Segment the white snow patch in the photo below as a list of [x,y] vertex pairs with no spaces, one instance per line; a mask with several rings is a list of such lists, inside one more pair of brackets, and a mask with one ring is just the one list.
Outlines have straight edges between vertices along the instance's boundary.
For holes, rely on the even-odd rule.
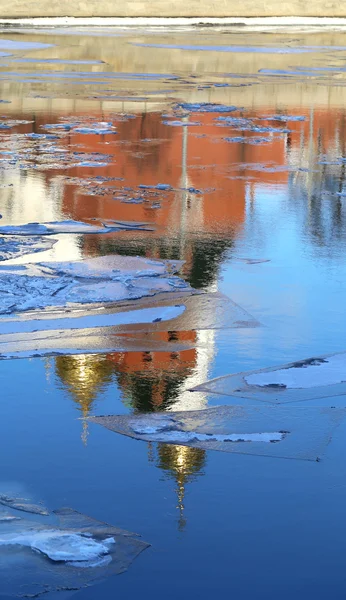
[[142,425],[132,422],[130,426],[134,432],[140,435],[149,435],[151,441],[170,442],[179,442],[186,443],[195,441],[206,442],[216,441],[219,442],[263,442],[268,443],[281,441],[286,436],[286,432],[263,432],[247,433],[211,434],[200,433],[193,431],[183,431],[172,428],[179,424],[173,419],[163,419],[157,424],[146,424]]
[[324,359],[316,359],[310,364],[302,362],[300,366],[295,366],[288,368],[256,373],[246,376],[245,380],[248,385],[254,385],[262,387],[275,385],[280,386],[285,386],[292,389],[310,388],[324,386],[339,384],[346,381],[346,353],[334,355]]
[[153,417],[146,419],[142,419],[141,423],[134,422],[130,422],[130,426],[135,433],[142,434],[155,434],[159,432],[170,430],[178,425],[177,421],[172,418],[158,418],[154,415]]
[[[77,533],[72,533],[61,530],[47,530],[37,531],[33,530],[0,535],[0,545],[16,545],[28,547],[35,551],[40,552],[49,558],[54,561],[63,561],[72,566],[84,567],[99,566],[103,566],[109,563],[111,559],[109,552],[111,545],[116,543],[113,537],[101,541],[97,541],[90,537]],[[105,556],[107,560],[105,564]]]

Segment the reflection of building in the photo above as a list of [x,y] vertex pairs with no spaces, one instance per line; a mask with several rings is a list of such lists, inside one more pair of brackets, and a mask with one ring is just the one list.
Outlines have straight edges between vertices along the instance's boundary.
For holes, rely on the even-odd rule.
[[[332,116],[320,110],[311,128],[310,112],[306,122],[289,124],[293,134],[281,136],[268,145],[222,144],[220,137],[227,135],[227,130],[218,127],[209,115],[192,115],[191,119],[203,122],[197,133],[192,129],[169,128],[162,125],[160,113],[146,114],[119,124],[119,138],[128,142],[125,146],[111,142],[107,147],[99,136],[70,136],[69,143],[82,145],[89,152],[110,152],[115,154],[115,163],[102,169],[74,168],[67,174],[86,180],[97,175],[108,177],[124,177],[126,181],[118,185],[135,189],[139,184],[154,185],[160,182],[170,184],[176,191],[163,199],[160,210],[153,211],[143,204],[123,204],[109,195],[91,196],[81,193],[76,185],[65,186],[62,202],[63,212],[78,220],[94,217],[154,221],[156,232],[133,235],[129,232],[115,236],[85,237],[81,251],[84,256],[113,253],[134,254],[166,258],[181,258],[185,260],[184,276],[197,288],[215,289],[219,268],[226,250],[232,247],[234,238],[242,228],[245,217],[245,190],[259,182],[267,185],[290,184],[292,175],[284,168],[296,165],[312,168],[319,153],[344,152],[341,148],[335,151],[335,138],[340,122],[331,123]],[[174,408],[182,410],[193,407],[185,405],[184,390],[207,378],[209,366],[213,356],[213,331],[206,334],[208,353],[199,351],[199,331],[177,332],[162,332],[162,341],[176,340],[194,342],[197,348],[182,352],[143,352],[111,353],[106,356],[56,357],[56,372],[85,416],[102,387],[116,378],[126,403],[134,410],[139,412]],[[154,463],[175,480],[180,515],[179,526],[184,527],[184,498],[186,485],[203,470],[205,455],[203,450],[160,444],[152,450]],[[140,155],[146,143],[140,140],[161,140],[160,144],[150,146],[147,156]],[[198,195],[180,189],[188,187],[204,190],[216,188]],[[273,172],[252,168],[262,164],[274,166]],[[312,216],[317,216],[316,203],[313,199],[308,206]],[[206,399],[193,396],[198,403],[194,408],[202,408]],[[86,442],[87,432],[84,424],[83,438]]]
[[203,469],[205,464],[206,452],[201,449],[184,446],[178,446],[158,443],[156,453],[150,443],[149,459],[152,461],[170,477],[174,479],[176,483],[177,505],[179,512],[179,529],[183,530],[186,524],[186,519],[184,515],[185,505],[184,505],[186,485],[198,476],[203,475]]
[[[183,274],[195,288],[214,290],[219,268],[226,250],[232,247],[234,238],[242,228],[245,217],[245,201],[246,189],[251,191],[257,183],[268,185],[296,183],[291,189],[309,188],[312,175],[290,173],[288,169],[297,165],[302,168],[310,167],[316,162],[318,154],[344,153],[341,144],[345,121],[343,112],[296,110],[307,118],[302,122],[288,122],[291,133],[278,136],[270,144],[260,145],[223,143],[222,138],[228,135],[254,136],[252,132],[230,132],[227,128],[221,127],[213,114],[193,113],[189,120],[201,122],[199,127],[169,127],[163,124],[161,112],[144,113],[117,123],[118,135],[105,138],[101,136],[69,133],[68,137],[61,140],[61,144],[82,149],[87,152],[103,152],[114,154],[114,162],[100,169],[76,167],[68,171],[67,175],[87,181],[96,175],[125,179],[113,185],[138,191],[138,184],[153,185],[164,183],[171,185],[175,191],[165,195],[159,194],[161,210],[153,210],[146,204],[127,204],[113,198],[112,194],[88,196],[74,183],[64,187],[61,202],[63,213],[78,220],[95,218],[153,221],[156,231],[132,234],[128,232],[110,236],[85,236],[81,250],[83,256],[114,253],[146,255],[152,257],[185,259]],[[107,358],[123,392],[124,400],[137,410],[158,410],[170,407],[178,401],[180,409],[184,408],[183,392],[187,385],[198,383],[198,377],[207,378],[209,366],[213,356],[213,332],[209,333],[205,340],[209,353],[199,352],[199,331],[161,333],[164,341],[173,340],[195,342],[196,349],[177,353],[151,352],[111,353]],[[321,202],[314,192],[309,201],[308,230],[321,229],[322,213],[319,207]],[[39,131],[42,123],[55,121],[58,117],[42,115],[24,128]],[[335,167],[325,167],[332,174],[323,180],[333,187],[342,164],[335,173]],[[245,117],[261,117],[277,111],[263,108],[256,112],[246,111]],[[284,127],[285,123],[258,120],[259,124]],[[332,208],[336,214],[333,223],[340,222],[340,211],[335,201]],[[43,176],[53,181],[57,173],[49,171]],[[201,189],[202,194],[194,194],[181,188]],[[94,115],[95,119],[107,120],[107,114]],[[261,170],[260,165],[270,165],[273,169]],[[313,184],[316,187],[319,176],[314,175]],[[204,401],[201,397],[198,401],[202,407]],[[95,357],[96,372],[99,365]]]
[[[87,355],[63,356],[59,356],[55,358],[55,372],[63,386],[68,390],[81,413],[83,418],[87,417],[95,400],[105,385],[111,381],[112,377],[112,367],[102,355]],[[83,428],[82,439],[85,444],[87,440],[88,430],[87,421],[83,420]]]

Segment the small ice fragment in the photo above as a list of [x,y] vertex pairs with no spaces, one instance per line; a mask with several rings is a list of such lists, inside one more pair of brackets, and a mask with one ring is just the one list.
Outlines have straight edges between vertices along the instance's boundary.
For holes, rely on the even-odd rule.
[[30,547],[33,551],[38,551],[45,555],[53,561],[72,561],[77,564],[97,560],[109,552],[110,545],[115,543],[114,538],[109,538],[101,542],[83,534],[52,529],[37,531],[34,528],[30,531],[23,531],[22,533],[2,534],[0,529],[0,545],[16,545]]
[[227,113],[232,112],[237,110],[237,106],[228,106],[219,104],[207,103],[182,103],[177,106],[191,112],[198,112],[205,113],[203,112],[218,113]]
[[69,566],[77,568],[87,568],[104,567],[109,565],[112,561],[112,556],[108,554],[97,558],[97,559],[85,561],[68,561],[66,564]]
[[127,229],[132,230],[144,228],[145,224],[134,222],[110,221],[105,221],[98,224],[94,224],[70,220],[62,221],[40,223],[30,223],[22,225],[12,225],[0,227],[0,235],[15,235],[20,236],[49,235],[61,233],[92,234],[100,234],[121,229]]
[[288,121],[297,122],[305,121],[306,117],[305,116],[297,115],[272,115],[267,117],[263,117],[264,120],[273,121],[290,122]]
[[158,416],[136,415],[115,415],[88,417],[88,421],[96,423],[110,430],[139,440],[189,446],[208,450],[306,460],[315,460],[329,444],[333,432],[346,417],[346,408],[289,407],[266,405],[262,402],[260,406],[244,405],[219,406],[202,410],[170,412],[161,414],[160,419],[165,425],[166,413],[174,422],[171,427],[160,428],[161,424],[156,422]]
[[165,121],[161,122],[165,125],[174,126],[184,126],[182,127],[191,126],[200,126],[201,124],[201,122],[194,122],[173,120],[171,121]]
[[3,261],[33,253],[45,251],[51,249],[56,244],[57,240],[53,239],[48,239],[36,237],[22,237],[8,236],[6,237],[0,237],[0,261]]
[[250,258],[234,257],[238,260],[242,261],[248,264],[259,264],[263,263],[270,262],[270,259],[258,258]]
[[141,552],[147,548],[148,544],[140,540],[136,534],[118,528],[67,508],[62,508],[54,511],[58,525],[51,525],[41,520],[23,519],[6,522],[0,521],[0,594],[13,597],[37,597],[46,594],[57,592],[63,589],[76,590],[89,587],[105,577],[123,573]]
[[154,417],[148,417],[146,420],[142,419],[140,423],[136,421],[130,422],[129,421],[129,425],[135,433],[140,434],[155,434],[160,433],[166,430],[171,431],[173,427],[177,427],[177,421],[168,417],[161,418]]
[[29,499],[25,498],[12,497],[8,495],[4,494],[0,494],[0,504],[4,505],[17,510],[34,514],[49,515],[49,511],[43,506],[39,504],[33,504]]
[[281,386],[284,388],[304,389],[338,384],[346,380],[346,354],[336,354],[324,359],[312,359],[305,361],[300,361],[287,368],[259,372],[245,377],[245,381],[249,385],[264,387],[275,386]]

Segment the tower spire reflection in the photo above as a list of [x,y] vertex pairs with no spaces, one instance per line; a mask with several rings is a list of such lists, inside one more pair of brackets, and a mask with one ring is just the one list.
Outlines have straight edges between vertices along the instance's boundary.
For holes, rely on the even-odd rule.
[[152,444],[149,448],[149,460],[155,463],[157,467],[163,470],[169,478],[174,479],[176,485],[175,490],[177,498],[177,505],[176,507],[179,512],[178,523],[178,530],[183,531],[186,526],[187,521],[185,515],[185,498],[187,485],[200,476],[204,475],[204,469],[206,461],[206,451],[201,449],[168,444],[158,443],[156,453],[153,449]]

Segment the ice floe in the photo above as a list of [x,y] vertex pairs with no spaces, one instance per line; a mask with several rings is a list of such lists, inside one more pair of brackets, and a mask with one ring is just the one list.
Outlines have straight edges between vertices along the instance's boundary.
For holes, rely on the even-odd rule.
[[6,596],[35,597],[52,592],[81,589],[112,575],[124,572],[138,555],[148,547],[147,543],[139,539],[137,535],[91,518],[69,508],[53,511],[54,523],[35,520],[17,519],[0,519],[0,575],[1,583],[0,594]]
[[99,224],[95,224],[70,220],[60,221],[44,223],[31,223],[20,225],[10,225],[0,227],[0,235],[32,236],[36,235],[40,236],[45,235],[50,235],[66,233],[89,234],[94,234],[107,233],[120,230],[152,230],[147,224],[143,223],[116,221],[100,221]]
[[133,256],[111,255],[71,262],[67,262],[41,263],[41,266],[48,269],[53,273],[61,275],[69,275],[80,278],[95,278],[118,279],[120,275],[124,277],[129,275],[134,276],[155,276],[173,274],[177,272],[182,268],[184,261],[178,260],[156,260]]
[[[36,310],[19,313],[10,308],[0,319],[0,355],[1,359],[87,352],[120,351],[159,351],[174,352],[193,348],[197,342],[176,340],[163,341],[160,332],[260,327],[258,321],[227,297],[218,293],[198,293],[189,287],[185,289],[175,289],[170,292],[154,296],[144,296],[139,299],[116,303],[114,297],[110,304],[81,304],[58,307],[47,307],[43,310]],[[24,269],[16,267],[13,272],[20,273]],[[157,278],[151,277],[152,282]]]
[[37,531],[28,531],[6,534],[1,535],[1,526],[0,529],[0,546],[11,546],[16,545],[24,547],[28,547],[45,555],[53,561],[64,561],[77,567],[90,567],[103,566],[106,554],[111,561],[111,557],[108,555],[110,545],[115,543],[114,538],[107,538],[101,542],[95,540],[82,534],[52,529]]
[[200,126],[201,124],[201,122],[183,121],[174,120],[168,121],[170,120],[166,120],[161,122],[165,125],[174,126],[184,126],[182,127],[191,126]]
[[179,103],[176,107],[190,112],[213,113],[231,113],[239,109],[235,106],[229,106],[220,104],[212,103]]
[[[164,292],[187,291],[191,290],[188,283],[171,273],[182,265],[178,260],[174,269],[174,261],[153,261],[137,258],[131,258],[127,261],[123,256],[120,260],[109,258],[108,268],[106,259],[95,258],[85,262],[68,263],[45,263],[41,265],[33,265],[18,269],[12,267],[0,269],[0,313],[23,311],[53,307],[66,306],[70,304],[114,303],[120,301],[136,299]],[[102,268],[98,276],[97,268]],[[162,319],[161,314],[154,318]],[[135,266],[137,270],[130,270]],[[129,270],[125,269],[128,263]]]
[[41,504],[35,503],[29,498],[23,498],[10,495],[6,494],[0,492],[0,504],[16,510],[34,514],[43,515],[49,515],[48,509]]
[[20,257],[28,254],[46,251],[51,249],[56,244],[57,240],[51,239],[42,239],[27,237],[26,238],[13,236],[1,237],[0,235],[0,261],[3,261]]
[[[227,375],[204,383],[196,387],[192,391],[202,391],[211,393],[272,403],[298,402],[346,395],[346,352],[336,354],[314,357],[275,367],[259,370]],[[329,406],[331,401],[327,400]]]
[[189,446],[209,450],[216,450],[226,452],[308,460],[318,460],[324,452],[334,430],[346,418],[346,409],[292,408],[269,406],[222,406],[196,411],[159,413],[151,415],[100,416],[88,417],[89,421],[99,424],[113,431],[139,440]]
[[[0,359],[16,357],[87,351],[146,349],[169,351],[189,349],[195,345],[190,341],[178,344],[157,338],[143,340],[133,337],[143,332],[154,334],[161,332],[238,328],[251,328],[261,326],[252,316],[227,297],[219,293],[205,293],[194,289],[177,274],[183,265],[181,260],[162,260],[131,256],[110,255],[71,262],[46,262],[23,265],[5,265],[0,267]],[[131,337],[120,337],[129,333]]]
[[237,136],[233,137],[229,137],[223,138],[225,142],[232,143],[240,143],[254,145],[258,145],[262,144],[271,143],[273,142],[273,137],[262,137],[248,136],[250,137],[244,136]]
[[275,386],[279,386],[285,388],[296,388],[300,389],[334,385],[346,382],[346,354],[337,354],[324,358],[313,358],[298,362],[289,367],[245,376],[245,380],[248,385],[254,385],[262,387]]

